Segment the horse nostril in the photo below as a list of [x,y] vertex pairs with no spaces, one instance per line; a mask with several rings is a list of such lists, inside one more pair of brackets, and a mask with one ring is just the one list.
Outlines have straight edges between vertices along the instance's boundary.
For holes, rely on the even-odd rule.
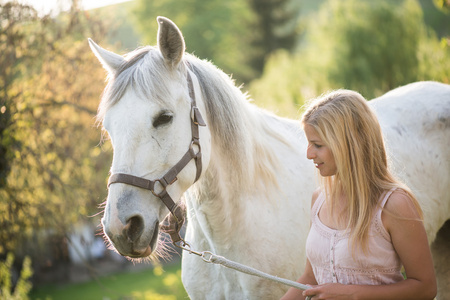
[[133,243],[142,235],[144,228],[143,224],[144,226],[143,218],[140,216],[134,216],[130,218],[129,218],[125,227],[124,226],[124,230],[129,241]]

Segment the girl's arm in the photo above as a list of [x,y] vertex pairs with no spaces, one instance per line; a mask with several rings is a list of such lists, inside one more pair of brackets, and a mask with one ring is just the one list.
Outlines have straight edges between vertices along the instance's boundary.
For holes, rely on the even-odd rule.
[[314,299],[408,299],[432,299],[436,296],[437,290],[435,274],[430,250],[423,222],[420,220],[419,215],[410,198],[405,194],[399,191],[395,191],[390,197],[385,207],[386,211],[382,213],[382,218],[383,224],[389,233],[391,237],[393,245],[404,267],[408,279],[394,284],[373,286],[367,285],[354,285],[326,284],[307,290],[302,294],[310,296],[315,295]]
[[[313,272],[312,267],[308,259],[306,259],[306,262],[305,269],[302,275],[297,281],[298,282],[302,284],[317,285],[317,281],[316,280]],[[291,287],[288,291],[280,300],[300,299],[304,299],[306,298],[302,296],[302,291],[296,288]],[[318,187],[313,193],[311,201],[311,210],[320,193],[320,189]]]
[[[301,277],[296,281],[303,284],[317,285],[317,283],[310,263],[308,259],[307,258],[306,263],[305,270]],[[291,287],[288,291],[280,300],[295,300],[300,299],[302,300],[306,298],[302,295],[302,290],[295,288]]]

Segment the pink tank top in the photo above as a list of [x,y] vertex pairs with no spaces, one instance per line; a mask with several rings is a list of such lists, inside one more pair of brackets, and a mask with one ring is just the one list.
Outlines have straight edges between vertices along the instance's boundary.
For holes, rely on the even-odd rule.
[[[334,230],[324,225],[320,220],[318,214],[325,200],[323,193],[320,193],[311,211],[312,225],[307,239],[306,246],[307,257],[311,264],[316,280],[318,284],[331,283],[354,284],[363,285],[374,285],[389,284],[401,281],[403,277],[401,273],[401,262],[394,248],[389,234],[383,225],[381,219],[381,208],[377,208],[369,230],[368,247],[370,252],[367,256],[363,254],[357,254],[356,261],[352,256],[349,241],[349,232],[344,230]],[[381,207],[384,207],[389,197],[395,189],[393,189],[381,196]]]

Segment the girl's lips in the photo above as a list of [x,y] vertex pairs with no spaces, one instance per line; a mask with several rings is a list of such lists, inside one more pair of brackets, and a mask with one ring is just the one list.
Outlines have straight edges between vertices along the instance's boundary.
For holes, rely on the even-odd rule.
[[323,164],[324,163],[315,163],[316,168],[320,168]]

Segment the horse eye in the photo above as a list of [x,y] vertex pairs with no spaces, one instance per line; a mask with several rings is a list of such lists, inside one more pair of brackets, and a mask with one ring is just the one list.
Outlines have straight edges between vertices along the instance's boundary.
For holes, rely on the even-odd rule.
[[173,115],[170,113],[165,112],[165,113],[160,114],[153,123],[153,126],[156,128],[162,125],[167,124],[171,122],[173,118]]

